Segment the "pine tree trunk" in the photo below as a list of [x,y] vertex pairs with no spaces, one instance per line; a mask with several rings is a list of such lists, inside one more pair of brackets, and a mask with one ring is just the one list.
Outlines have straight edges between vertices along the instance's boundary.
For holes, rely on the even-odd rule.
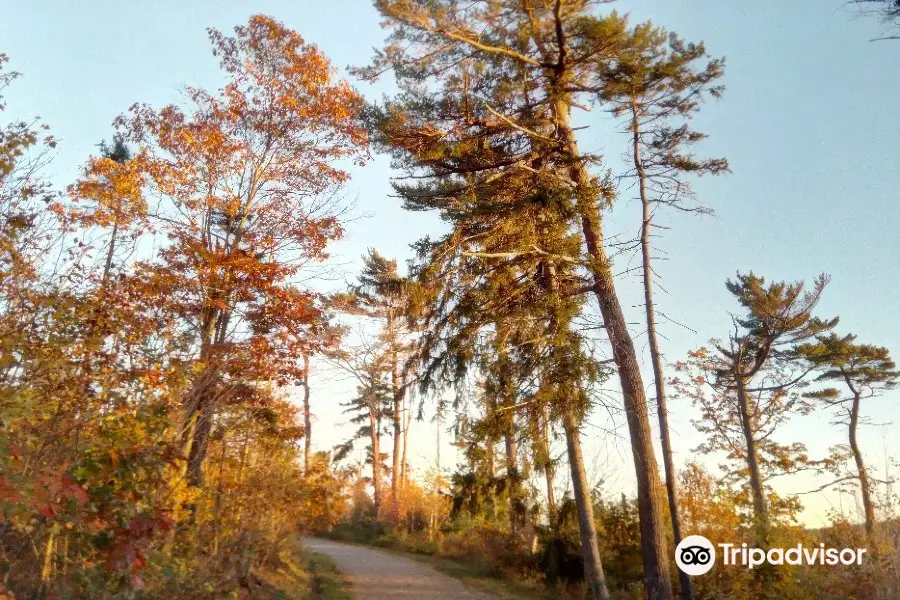
[[497,505],[495,489],[493,482],[496,471],[495,459],[494,454],[497,441],[494,437],[490,436],[485,441],[485,470],[487,475],[491,482],[489,497],[488,514],[491,519],[496,518]]
[[382,487],[382,471],[380,445],[380,422],[375,415],[370,414],[370,437],[372,453],[373,487],[373,501],[377,518],[379,518],[382,501],[381,495]]
[[408,435],[412,420],[411,411],[406,397],[404,394],[403,405],[404,416],[403,423],[403,439],[401,463],[401,484],[402,488],[405,488],[408,481],[408,463],[407,459],[408,441]]
[[866,534],[871,542],[874,541],[875,529],[875,518],[874,505],[871,496],[871,492],[870,483],[862,454],[857,441],[857,430],[859,418],[860,402],[860,394],[855,392],[851,411],[849,427],[849,443],[856,462],[864,509]]
[[304,353],[303,358],[303,362],[304,374],[302,379],[303,395],[304,435],[304,475],[308,475],[310,471],[311,449],[311,438],[312,432],[310,402],[309,367],[309,356]]
[[564,416],[564,424],[568,453],[568,461],[570,465],[574,497],[578,514],[581,537],[585,579],[588,585],[590,600],[609,600],[610,596],[607,586],[601,560],[591,497],[585,469],[580,439],[580,433],[578,425],[570,410],[567,410]]
[[[648,339],[653,371],[664,468],[669,509],[672,526],[674,545],[678,545],[682,539],[677,498],[677,484],[668,421],[666,392],[661,353],[659,347],[655,319],[655,306],[653,298],[653,271],[651,265],[650,227],[652,222],[650,200],[647,189],[646,173],[642,159],[640,143],[640,124],[637,105],[632,105],[632,128],[633,160],[638,177],[639,189],[642,206],[641,250],[642,254],[642,270]],[[692,600],[694,596],[690,576],[678,569],[682,600]]]
[[491,479],[495,476],[496,468],[494,460],[494,455],[496,440],[492,437],[488,437],[485,441],[485,468],[488,475]]
[[617,296],[608,257],[604,246],[596,186],[583,162],[570,122],[569,107],[564,97],[558,95],[554,102],[556,122],[566,153],[572,162],[569,168],[570,177],[575,185],[584,238],[590,260],[589,266],[593,280],[593,290],[597,298],[619,376],[636,474],[644,572],[647,595],[650,600],[672,600],[673,594],[669,573],[669,562],[664,531],[663,502],[660,492],[658,467],[655,459],[649,418],[640,368],[624,314]]
[[549,433],[548,429],[549,425],[549,415],[546,407],[541,416],[538,434],[539,453],[543,468],[546,486],[548,518],[548,523],[553,527],[556,517],[556,505],[554,485],[555,477],[555,471],[550,454]]
[[753,429],[752,418],[750,414],[749,403],[743,375],[737,372],[735,379],[740,421],[745,442],[746,457],[749,473],[754,515],[755,532],[758,546],[764,549],[768,549],[770,526],[768,509],[762,477],[759,465],[758,451]]
[[[399,495],[400,489],[402,442],[402,422],[403,388],[400,375],[400,368],[398,354],[395,346],[392,350],[391,363],[391,374],[393,405],[393,446],[391,480],[392,502],[392,524],[396,525],[400,518],[400,499]],[[391,324],[391,334],[393,339],[393,328]]]
[[548,522],[551,526],[555,523],[557,511],[554,486],[555,474],[553,467],[549,464],[544,466],[544,472],[546,488]]
[[520,511],[520,501],[517,457],[518,451],[514,428],[514,421],[510,418],[510,427],[505,436],[506,471],[507,487],[509,499],[509,516],[510,530],[513,535],[517,534],[521,526]]

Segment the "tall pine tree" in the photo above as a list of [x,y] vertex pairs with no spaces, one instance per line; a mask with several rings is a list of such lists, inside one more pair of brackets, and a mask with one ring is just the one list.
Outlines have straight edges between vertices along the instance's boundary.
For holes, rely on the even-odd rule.
[[[396,165],[431,181],[431,191],[405,194],[410,208],[429,209],[428,195],[462,185],[466,178],[479,174],[489,181],[516,173],[529,173],[568,192],[574,204],[566,219],[578,228],[585,251],[568,256],[583,266],[588,278],[583,290],[596,296],[618,370],[636,472],[647,593],[651,599],[671,599],[672,593],[663,522],[663,508],[644,388],[634,346],[615,288],[610,260],[605,247],[600,209],[612,201],[612,187],[594,172],[598,159],[581,151],[571,113],[596,97],[603,80],[597,61],[614,61],[625,38],[626,22],[615,14],[600,18],[591,12],[595,3],[587,0],[532,1],[492,0],[475,4],[453,0],[414,4],[403,0],[378,0],[376,4],[392,31],[390,40],[363,75],[371,77],[392,69],[402,92],[373,116],[380,141],[393,151]],[[518,247],[513,252],[535,252],[534,248]]]

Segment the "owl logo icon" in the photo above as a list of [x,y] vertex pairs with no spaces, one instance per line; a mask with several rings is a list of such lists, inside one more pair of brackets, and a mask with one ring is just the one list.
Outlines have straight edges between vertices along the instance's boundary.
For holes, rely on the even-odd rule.
[[715,562],[715,550],[713,545],[709,540],[702,536],[696,535],[692,535],[683,539],[678,545],[675,550],[675,558],[677,566],[685,573],[691,576],[701,575],[707,573],[713,566]]

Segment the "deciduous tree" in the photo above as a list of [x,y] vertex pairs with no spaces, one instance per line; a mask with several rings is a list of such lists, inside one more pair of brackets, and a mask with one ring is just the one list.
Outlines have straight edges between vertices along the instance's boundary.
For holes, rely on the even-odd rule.
[[188,87],[186,107],[170,105],[159,110],[139,104],[117,120],[123,140],[136,145],[149,184],[146,192],[155,196],[160,207],[151,214],[150,227],[169,242],[157,255],[135,266],[147,294],[183,319],[185,331],[196,338],[195,351],[184,358],[192,364],[192,384],[184,399],[183,437],[190,481],[199,486],[215,408],[235,391],[239,380],[271,381],[282,386],[303,376],[298,357],[316,351],[321,339],[315,332],[321,327],[322,311],[316,295],[293,286],[293,280],[306,265],[326,258],[325,246],[343,232],[333,207],[333,194],[349,175],[338,166],[341,161],[363,159],[366,137],[355,118],[361,100],[348,83],[337,79],[324,53],[270,17],[255,16],[229,36],[212,29],[208,34],[228,81],[219,94]]

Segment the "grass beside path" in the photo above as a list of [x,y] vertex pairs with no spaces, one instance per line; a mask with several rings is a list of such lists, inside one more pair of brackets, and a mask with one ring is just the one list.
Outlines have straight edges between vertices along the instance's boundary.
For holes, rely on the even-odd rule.
[[503,600],[560,600],[562,594],[558,591],[550,590],[545,587],[499,576],[494,572],[488,570],[478,563],[462,561],[430,555],[402,552],[391,549],[385,550],[428,565],[445,574],[481,590],[494,595]]
[[349,593],[347,584],[343,576],[332,559],[324,554],[304,550],[304,565],[311,577],[311,600],[353,600],[353,596]]

